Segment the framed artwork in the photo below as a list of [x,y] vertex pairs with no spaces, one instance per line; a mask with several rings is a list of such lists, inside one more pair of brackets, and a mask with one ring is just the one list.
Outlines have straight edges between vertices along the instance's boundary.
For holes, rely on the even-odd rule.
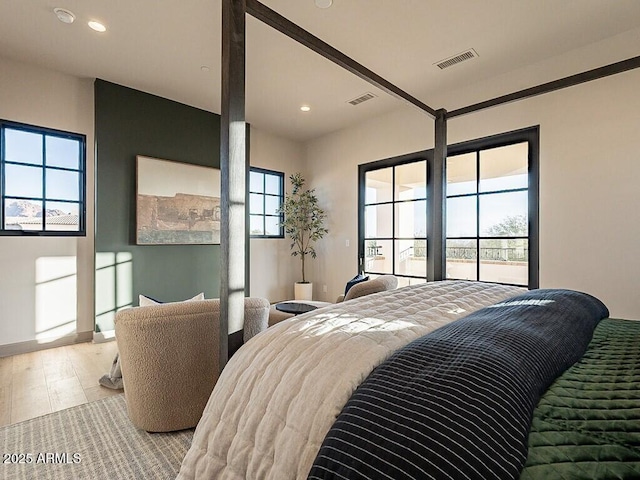
[[141,156],[136,156],[137,175],[136,192],[136,241],[138,245],[196,244],[220,244],[220,170],[213,168]]

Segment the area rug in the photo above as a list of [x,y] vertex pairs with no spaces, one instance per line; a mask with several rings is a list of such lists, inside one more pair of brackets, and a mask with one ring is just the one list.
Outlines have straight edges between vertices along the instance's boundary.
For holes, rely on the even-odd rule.
[[120,394],[9,426],[0,428],[0,441],[2,457],[0,468],[0,479],[137,479],[175,479],[193,437],[193,429],[170,433],[150,433],[137,429],[130,421],[127,415],[124,395]]

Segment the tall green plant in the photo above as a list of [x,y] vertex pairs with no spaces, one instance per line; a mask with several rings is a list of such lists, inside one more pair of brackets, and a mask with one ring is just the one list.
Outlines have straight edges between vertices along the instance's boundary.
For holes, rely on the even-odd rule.
[[329,232],[324,226],[326,215],[323,209],[319,207],[317,198],[315,194],[315,189],[303,189],[305,181],[300,173],[296,173],[289,176],[292,186],[292,191],[285,199],[277,213],[284,214],[284,218],[281,223],[287,236],[291,239],[292,256],[300,256],[301,260],[302,283],[306,283],[305,268],[305,259],[307,254],[316,259],[316,252],[312,244]]

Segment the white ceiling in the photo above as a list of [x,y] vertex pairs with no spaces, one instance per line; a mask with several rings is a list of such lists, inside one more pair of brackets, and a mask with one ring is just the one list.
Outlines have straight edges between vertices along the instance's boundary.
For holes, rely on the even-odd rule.
[[[571,52],[579,52],[578,70],[572,70],[572,61],[553,62],[544,71],[545,82],[584,70],[628,58],[628,52],[600,51],[594,65],[583,59],[590,45],[640,27],[640,0],[335,0],[329,9],[318,9],[311,0],[262,0],[270,7],[432,107],[457,108],[465,105],[439,104],[451,90],[475,84],[492,85],[491,78],[501,78],[498,92],[495,87],[477,92],[476,102],[534,85],[509,84],[507,73],[562,56],[571,60]],[[220,0],[1,0],[0,5],[0,55],[82,77],[100,78],[218,113],[220,109]],[[394,99],[249,16],[247,23],[247,120],[258,127],[293,140],[306,141],[403,105]],[[433,64],[470,48],[474,48],[480,57],[442,71]],[[52,8],[63,7],[75,12],[76,20],[71,26],[57,21]],[[355,107],[345,103],[368,91],[379,97]],[[108,31],[99,35],[88,28],[86,22],[93,18],[106,24]],[[301,113],[298,106],[309,104],[312,112]],[[632,47],[633,55],[640,55],[640,45]],[[200,70],[203,65],[211,67],[207,73]]]

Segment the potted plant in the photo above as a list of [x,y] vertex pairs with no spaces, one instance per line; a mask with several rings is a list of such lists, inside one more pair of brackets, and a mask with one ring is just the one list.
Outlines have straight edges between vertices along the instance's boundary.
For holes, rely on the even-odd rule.
[[285,215],[281,223],[285,232],[292,242],[290,246],[292,250],[291,255],[295,257],[300,257],[301,265],[302,281],[295,284],[295,300],[312,300],[312,283],[307,282],[305,274],[305,261],[307,257],[316,258],[316,252],[313,246],[314,242],[324,237],[329,231],[323,226],[326,215],[323,209],[319,207],[317,198],[315,194],[315,189],[303,189],[305,181],[300,173],[296,173],[289,176],[292,186],[292,191],[285,199],[277,213]]

